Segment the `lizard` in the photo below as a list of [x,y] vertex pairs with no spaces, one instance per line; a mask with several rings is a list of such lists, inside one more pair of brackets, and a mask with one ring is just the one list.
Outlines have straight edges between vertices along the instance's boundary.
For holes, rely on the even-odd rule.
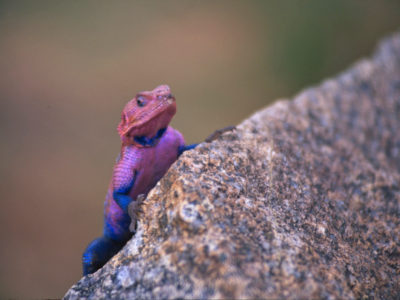
[[130,222],[135,223],[135,211],[129,215],[128,208],[140,209],[138,204],[141,200],[155,185],[184,151],[195,148],[198,144],[186,145],[182,133],[168,125],[176,112],[176,101],[168,85],[161,85],[150,91],[142,91],[126,104],[121,115],[121,120],[117,129],[122,143],[120,152],[113,170],[112,177],[104,203],[104,217],[103,235],[92,241],[87,247],[82,255],[83,275],[92,274],[100,268],[123,247],[134,233],[129,230]]

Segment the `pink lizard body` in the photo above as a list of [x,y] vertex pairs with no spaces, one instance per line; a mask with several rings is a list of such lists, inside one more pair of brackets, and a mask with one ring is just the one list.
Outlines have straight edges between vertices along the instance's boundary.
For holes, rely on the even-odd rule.
[[104,212],[104,223],[103,236],[90,243],[83,255],[83,271],[84,275],[92,273],[104,265],[113,255],[119,251],[132,235],[129,229],[131,219],[128,213],[128,206],[141,194],[147,194],[161,178],[183,151],[193,149],[196,145],[185,146],[183,137],[179,132],[168,125],[176,111],[176,102],[167,85],[162,85],[151,91],[146,91],[138,93],[135,98],[128,102],[122,112],[121,119],[118,130],[122,143],[121,152],[114,168],[112,178],[105,201]]
[[[169,126],[156,146],[152,147],[139,147],[132,145],[122,146],[120,157],[114,168],[113,176],[105,202],[105,216],[107,225],[111,225],[115,235],[120,236],[127,234],[127,223],[121,224],[120,220],[126,216],[126,212],[120,207],[113,197],[113,191],[129,185],[132,180],[132,176],[136,174],[134,186],[130,190],[128,194],[131,199],[136,199],[139,194],[147,194],[163,176],[170,166],[178,157],[178,150],[180,146],[184,145],[184,140],[182,135],[176,130]],[[130,218],[126,221],[130,224]]]

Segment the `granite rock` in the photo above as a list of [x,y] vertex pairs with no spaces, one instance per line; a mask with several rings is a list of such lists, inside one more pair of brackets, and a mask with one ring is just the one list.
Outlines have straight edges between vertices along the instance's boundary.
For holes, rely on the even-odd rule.
[[284,100],[257,112],[232,131],[225,133],[213,142],[200,144],[195,150],[186,152],[173,166],[146,198],[136,234],[112,260],[96,273],[83,278],[67,292],[65,299],[94,298],[120,299],[125,298],[155,299],[172,298],[360,298],[367,296],[387,299],[400,297],[400,33],[383,41],[371,59],[361,61],[336,78],[325,81],[320,86],[306,90],[290,101]]

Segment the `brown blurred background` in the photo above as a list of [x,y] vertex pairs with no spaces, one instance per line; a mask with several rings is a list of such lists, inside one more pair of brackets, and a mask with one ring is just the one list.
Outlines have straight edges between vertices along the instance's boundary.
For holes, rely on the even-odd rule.
[[228,1],[135,1],[112,2],[108,1],[0,1],[0,130],[1,138],[0,159],[1,163],[0,258],[0,298],[60,298],[81,275],[81,254],[87,243],[101,233],[103,201],[114,161],[120,148],[116,128],[123,105],[140,90],[151,89],[162,83],[169,84],[177,98],[178,112],[172,125],[181,130],[189,143],[201,141],[215,129],[238,123],[256,110],[279,98],[291,96],[303,88],[314,84],[343,70],[356,60],[371,53],[378,39],[400,28],[400,1]]

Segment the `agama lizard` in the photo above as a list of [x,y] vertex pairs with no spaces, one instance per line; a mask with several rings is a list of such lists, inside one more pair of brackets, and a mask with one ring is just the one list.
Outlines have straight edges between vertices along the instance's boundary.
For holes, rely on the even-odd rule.
[[135,201],[139,195],[146,194],[150,191],[182,153],[187,150],[192,149],[197,145],[185,145],[182,134],[168,125],[176,112],[176,103],[168,85],[160,85],[152,91],[140,92],[131,100],[127,103],[122,112],[121,121],[118,126],[118,132],[122,141],[121,151],[113,170],[113,174],[106,197],[104,205],[104,220],[103,235],[90,243],[84,252],[82,258],[84,275],[91,274],[100,268],[125,245],[132,235],[129,229],[131,219],[128,213],[128,205]]

